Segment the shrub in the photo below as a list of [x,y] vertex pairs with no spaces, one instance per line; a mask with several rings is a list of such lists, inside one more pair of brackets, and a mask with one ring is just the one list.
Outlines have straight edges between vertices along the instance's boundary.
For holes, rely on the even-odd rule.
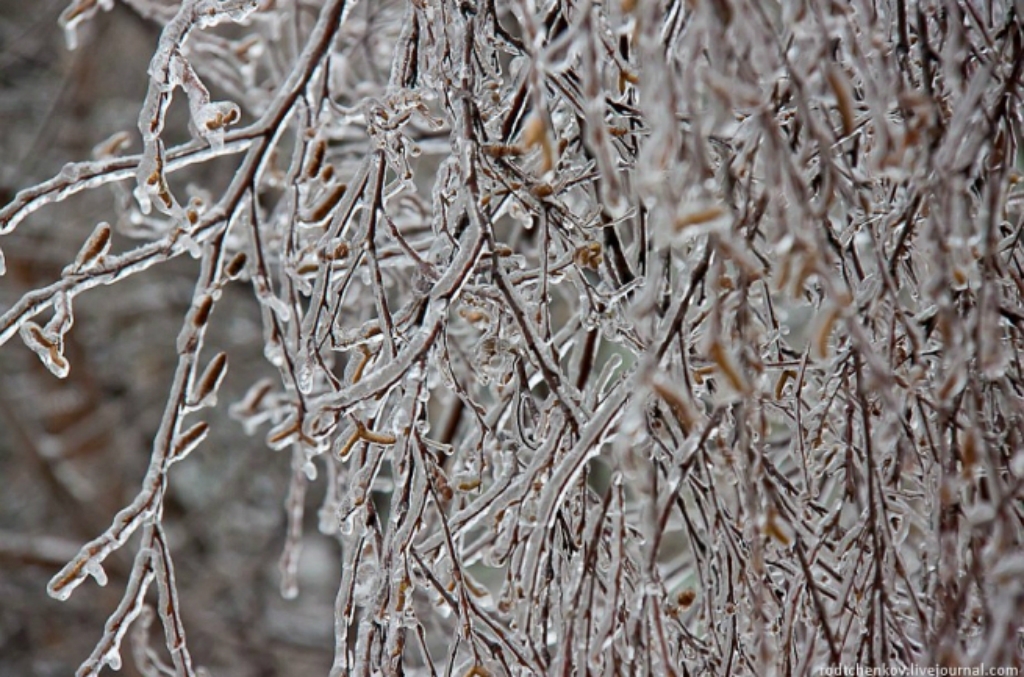
[[[161,29],[136,132],[121,132],[52,178],[19,191],[0,214],[9,268],[26,252],[12,231],[32,213],[81,192],[113,189],[116,201],[59,275],[2,308],[0,344],[19,338],[58,379],[75,372],[68,346],[79,295],[133,298],[143,316],[158,287],[127,291],[153,267],[192,271],[195,281],[177,325],[176,364],[138,493],[49,582],[48,593],[62,601],[90,577],[105,584],[104,560],[127,546],[135,556],[119,581],[123,595],[78,674],[119,667],[122,641],[132,626],[135,667],[142,675],[198,675],[205,656],[188,648],[189,614],[176,587],[175,540],[207,516],[175,517],[167,504],[203,478],[171,470],[192,455],[233,455],[243,429],[289,457],[246,461],[255,483],[277,462],[289,470],[279,588],[286,599],[299,594],[300,547],[315,527],[339,544],[331,674],[802,674],[827,665],[1020,665],[1024,596],[1021,332],[1024,328],[1020,162],[1021,3],[933,2],[579,1],[420,0],[376,3],[184,0],[176,6],[133,0],[124,4]],[[217,392],[238,361],[215,332],[262,352],[275,376],[256,379],[223,421]],[[78,35],[111,0],[76,0],[60,16],[71,49],[93,48]],[[174,140],[173,109],[186,103],[190,138]],[[148,626],[159,619],[167,652],[152,644]],[[257,306],[261,332],[243,320]],[[213,508],[230,510],[230,492]]]

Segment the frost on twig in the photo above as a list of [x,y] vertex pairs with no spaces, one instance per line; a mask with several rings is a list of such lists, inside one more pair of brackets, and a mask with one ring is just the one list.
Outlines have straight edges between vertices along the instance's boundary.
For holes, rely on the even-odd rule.
[[[50,594],[64,599],[139,531],[143,539],[125,596],[83,671],[113,664],[128,624],[161,619],[169,658],[156,657],[141,630],[135,651],[140,670],[194,672],[163,503],[195,455],[238,453],[214,443],[219,402],[244,361],[209,346],[206,332],[239,316],[225,292],[244,289],[260,323],[243,328],[273,372],[227,408],[247,435],[258,435],[291,478],[277,488],[285,509],[278,588],[289,604],[301,604],[309,512],[341,553],[330,641],[333,674],[805,674],[827,665],[1021,665],[1024,462],[1021,353],[1024,324],[1024,197],[1019,151],[1024,25],[1009,4],[969,2],[522,1],[450,0],[352,4],[185,0],[163,24],[139,121],[143,153],[118,159],[116,147],[20,193],[0,214],[4,236],[35,210],[84,190],[135,178],[137,187],[125,221],[153,225],[146,243],[118,254],[115,229],[101,222],[55,284],[29,293],[0,315],[0,340],[18,334],[55,375],[69,374],[64,351],[75,296],[190,253],[201,265],[176,344],[178,362],[140,493],[51,581]],[[193,141],[170,145],[167,112],[178,87],[186,95]],[[182,189],[196,168],[214,163],[234,169],[223,183]],[[158,614],[146,612],[146,587],[155,580]]]

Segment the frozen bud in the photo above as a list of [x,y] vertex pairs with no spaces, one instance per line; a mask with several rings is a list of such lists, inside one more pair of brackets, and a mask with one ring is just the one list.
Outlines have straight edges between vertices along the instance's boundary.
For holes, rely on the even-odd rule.
[[132,136],[127,132],[121,131],[112,135],[102,142],[94,147],[92,151],[93,158],[98,160],[113,157],[127,148],[130,143]]
[[239,107],[231,102],[215,102],[196,107],[193,111],[193,121],[200,135],[209,141],[213,147],[218,148],[223,145],[224,134],[227,127],[239,121],[241,116]]
[[177,436],[169,459],[174,462],[180,461],[189,455],[206,437],[209,431],[209,424],[205,422],[199,422]]
[[238,252],[225,266],[224,273],[227,278],[233,280],[238,278],[242,273],[245,268],[247,257],[244,252]]
[[66,43],[69,50],[75,50],[78,45],[77,27],[85,21],[93,17],[99,10],[110,11],[114,4],[113,0],[75,0],[60,14],[59,23],[64,30]]
[[197,381],[193,393],[192,401],[195,406],[211,406],[216,404],[216,394],[226,373],[228,365],[228,359],[226,353],[220,352],[212,359]]
[[76,270],[84,270],[91,267],[103,258],[109,250],[111,242],[111,228],[109,224],[105,222],[101,222],[96,227],[91,235],[86,241],[76,257],[75,266]]
[[20,334],[26,346],[36,354],[51,373],[59,378],[64,378],[68,375],[70,368],[69,364],[63,355],[58,340],[48,334],[37,324],[31,321],[23,324],[20,330]]

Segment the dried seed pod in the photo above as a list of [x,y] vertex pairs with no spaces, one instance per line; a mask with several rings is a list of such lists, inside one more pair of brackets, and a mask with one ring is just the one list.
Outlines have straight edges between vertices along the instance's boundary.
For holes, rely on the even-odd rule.
[[313,179],[319,174],[323,164],[327,146],[326,140],[320,138],[313,146],[306,172],[307,178]]
[[63,354],[58,339],[51,337],[37,324],[31,321],[23,324],[19,332],[26,346],[35,353],[51,373],[59,378],[64,378],[69,374],[70,366]]
[[244,269],[247,261],[247,255],[243,252],[238,252],[225,266],[224,273],[227,278],[232,280],[237,279]]
[[495,158],[517,157],[523,154],[523,150],[519,145],[497,144],[489,144],[482,147],[485,153]]
[[436,491],[443,501],[448,502],[452,500],[454,496],[454,493],[449,484],[444,474],[439,470],[435,470],[433,477]]
[[190,454],[206,437],[209,431],[209,424],[205,422],[199,422],[194,425],[184,432],[177,436],[172,450],[170,456],[170,461],[175,462],[182,460]]
[[343,260],[348,257],[349,251],[349,247],[348,243],[340,239],[328,243],[326,248],[319,254],[324,261],[338,261]]
[[337,459],[344,461],[358,442],[362,439],[358,429],[346,438],[343,444],[339,445],[335,453]]
[[639,82],[639,76],[634,72],[624,69],[620,69],[618,77],[618,91],[621,93],[625,92],[627,84],[637,85]]
[[585,245],[578,248],[574,254],[574,261],[578,266],[585,267],[597,270],[603,261],[602,248],[601,244],[597,242],[590,242]]
[[482,483],[480,478],[471,478],[460,481],[457,486],[460,491],[468,492],[473,491],[480,487]]
[[293,416],[286,419],[269,431],[266,438],[266,442],[269,447],[274,450],[281,450],[293,442],[299,439],[301,431],[301,425]]
[[848,78],[842,71],[835,67],[826,68],[825,74],[827,81],[835,96],[842,123],[844,136],[848,136],[855,130],[855,119],[852,89]]
[[765,533],[770,538],[783,546],[787,547],[791,545],[793,541],[793,531],[791,526],[782,518],[778,514],[774,509],[770,509],[765,521]]
[[693,373],[694,383],[699,386],[704,384],[706,379],[715,373],[715,366],[702,366],[704,367],[694,368]]
[[795,379],[797,377],[797,373],[791,369],[787,369],[782,372],[777,382],[774,393],[776,400],[781,400],[785,391],[785,387],[789,380]]
[[462,318],[471,323],[483,323],[490,322],[490,316],[483,311],[473,308],[460,308],[458,312]]
[[216,402],[216,393],[226,373],[228,365],[227,353],[219,352],[210,362],[200,377],[196,382],[193,394],[192,401],[196,406],[213,406]]
[[113,157],[126,148],[130,144],[132,136],[127,132],[122,131],[115,133],[93,148],[92,153],[93,158],[99,160]]
[[208,323],[213,304],[213,299],[211,295],[205,293],[193,307],[191,319],[191,323],[193,327],[198,328],[204,327]]
[[696,592],[691,588],[686,588],[679,592],[676,597],[676,601],[678,606],[685,609],[692,605],[696,598]]
[[109,250],[111,242],[111,228],[107,222],[100,222],[95,228],[93,232],[83,245],[76,258],[75,265],[76,270],[83,270],[92,266],[100,260]]
[[749,395],[751,391],[751,386],[741,370],[734,356],[717,339],[712,342],[708,352],[709,356],[716,365],[732,388],[737,392],[743,395]]
[[652,384],[652,388],[658,396],[668,404],[684,433],[688,435],[695,425],[695,416],[691,408],[679,392],[670,386],[663,382],[661,378],[656,378]]
[[951,367],[947,373],[936,393],[938,400],[944,404],[948,404],[965,387],[967,380],[967,369],[961,362]]
[[543,118],[537,115],[532,115],[526,124],[524,129],[523,138],[525,144],[529,149],[542,143],[546,137],[547,131]]
[[392,445],[396,443],[396,438],[392,435],[384,433],[380,433],[361,427],[360,430],[360,435],[365,441],[377,444],[386,445]]
[[318,261],[310,259],[305,259],[296,264],[295,265],[295,272],[300,276],[314,275],[318,273],[320,269],[320,264]]
[[837,306],[830,306],[823,314],[814,334],[813,341],[815,356],[822,360],[829,355],[828,342],[836,322],[840,318],[841,309]]
[[351,378],[351,383],[354,384],[358,383],[362,377],[364,371],[372,356],[371,351],[365,345],[361,344],[357,347],[361,354],[359,361],[354,363],[355,365],[352,371]]
[[532,187],[531,191],[534,196],[541,199],[549,197],[554,194],[555,190],[551,184],[547,183],[539,183]]
[[523,135],[524,144],[527,149],[532,149],[539,146],[542,152],[542,161],[541,172],[545,173],[554,167],[554,150],[549,136],[547,124],[542,117],[538,115],[533,115],[527,123]]
[[310,221],[315,222],[323,221],[340,202],[344,195],[347,188],[346,184],[342,183],[334,187],[320,202],[310,213]]
[[723,217],[726,213],[723,207],[715,205],[699,208],[688,211],[682,214],[676,218],[673,225],[678,232],[692,226],[709,224]]
[[38,324],[30,321],[23,324],[20,330],[21,335],[27,346],[34,351],[41,349],[49,350],[55,346],[54,342],[49,339]]
[[232,407],[232,414],[236,416],[247,416],[257,413],[266,396],[270,393],[275,383],[270,378],[263,378],[250,387],[242,401]]

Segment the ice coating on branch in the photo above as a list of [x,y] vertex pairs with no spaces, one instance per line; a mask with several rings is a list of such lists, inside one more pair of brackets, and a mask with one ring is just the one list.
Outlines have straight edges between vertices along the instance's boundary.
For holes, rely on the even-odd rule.
[[227,22],[245,24],[252,13],[260,7],[260,0],[200,0],[196,9],[197,23],[200,28],[206,29]]
[[198,135],[210,142],[215,149],[221,149],[226,128],[240,119],[240,109],[236,104],[229,102],[211,102],[209,91],[184,55],[176,49],[172,54],[167,66],[168,77],[166,94],[169,98],[173,93],[173,86],[180,86],[187,95],[193,128]]
[[[155,571],[172,672],[190,676],[179,604],[162,531],[164,493],[188,474],[167,469],[209,437],[210,426],[189,417],[222,393],[228,357],[202,350],[229,335],[233,354],[271,373],[230,410],[245,432],[289,454],[245,465],[247,488],[269,482],[264,466],[279,465],[289,477],[281,589],[293,597],[307,495],[324,490],[318,526],[341,541],[334,617],[335,675],[381,673],[562,674],[583,661],[593,674],[613,674],[628,662],[653,675],[723,670],[799,674],[861,658],[912,663],[998,657],[1017,627],[1021,532],[1012,508],[1024,468],[1019,421],[1021,302],[1018,143],[1019,20],[998,3],[880,3],[600,2],[431,2],[356,4],[133,0],[130,5],[163,27],[139,124],[141,155],[105,143],[96,162],[70,164],[49,182],[20,191],[0,219],[4,233],[39,208],[90,188],[117,183],[136,174],[138,207],[109,220],[147,242],[112,256],[113,228],[99,226],[56,282],[4,307],[0,336],[16,334],[59,375],[76,296],[178,258],[199,276],[179,333],[178,363],[143,492],[50,585],[61,599],[141,530],[139,582]],[[132,586],[87,669],[98,671],[146,593]],[[173,147],[164,125],[173,96],[186,96],[191,139]],[[179,186],[204,197],[202,209],[175,196]],[[2,242],[13,269],[21,237]]]
[[114,0],[73,0],[70,4],[60,15],[58,22],[64,31],[66,44],[69,50],[77,50],[78,42],[78,28],[81,24],[90,19],[100,10],[109,11],[114,7]]
[[163,144],[161,138],[166,116],[176,88],[181,87],[188,98],[193,131],[217,150],[223,147],[225,129],[240,119],[240,107],[231,102],[211,102],[209,92],[185,56],[186,42],[193,28],[207,28],[226,21],[243,22],[259,4],[251,0],[184,0],[177,13],[163,28],[157,50],[151,60],[149,68],[150,82],[146,100],[139,114],[139,127],[144,147],[143,157],[138,169],[135,195],[143,214],[148,214],[156,197],[158,210],[180,219],[185,215],[168,188],[165,173]]

